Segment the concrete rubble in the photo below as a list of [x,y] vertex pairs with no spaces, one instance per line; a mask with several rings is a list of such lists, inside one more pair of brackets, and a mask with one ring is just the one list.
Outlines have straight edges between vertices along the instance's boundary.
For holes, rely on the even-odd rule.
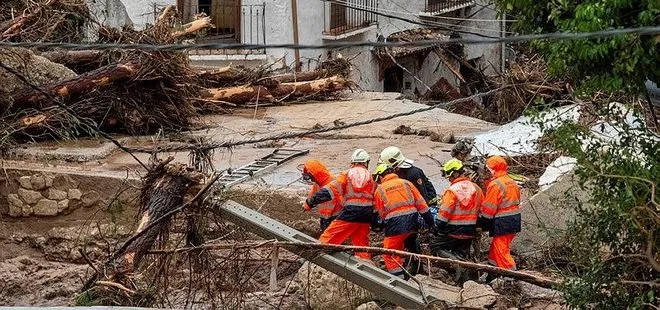
[[461,291],[460,292],[460,305],[463,307],[472,308],[485,309],[493,305],[497,300],[500,295],[493,290],[489,285],[483,284],[479,284],[473,281],[465,282]]

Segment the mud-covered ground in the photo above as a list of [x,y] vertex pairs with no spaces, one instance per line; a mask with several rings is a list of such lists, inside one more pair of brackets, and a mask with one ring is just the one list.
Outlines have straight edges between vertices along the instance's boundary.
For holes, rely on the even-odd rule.
[[[84,251],[85,255],[93,262],[100,265],[111,251],[115,249],[130,236],[135,226],[135,208],[125,202],[115,202],[110,205],[96,209],[79,209],[71,214],[54,218],[41,218],[11,219],[7,217],[0,218],[0,276],[3,280],[0,284],[0,305],[49,306],[76,305],[75,297],[79,294],[85,280],[91,275],[92,271],[80,251]],[[318,235],[318,221],[313,214],[303,212],[300,202],[302,198],[297,196],[276,194],[271,191],[262,192],[234,191],[227,194],[228,198],[255,209],[284,223],[313,236]],[[241,254],[241,259],[254,260],[242,265],[251,279],[242,289],[248,291],[262,291],[268,288],[270,269],[270,261],[269,250],[260,249]],[[287,252],[280,254],[281,260],[278,270],[278,278],[279,282],[290,280],[302,263],[295,255]],[[227,228],[220,227],[210,220],[209,238],[222,235]],[[180,218],[175,224],[170,235],[171,241],[181,239],[182,232]],[[242,234],[226,238],[259,239],[255,236]],[[226,242],[237,242],[231,239]]]

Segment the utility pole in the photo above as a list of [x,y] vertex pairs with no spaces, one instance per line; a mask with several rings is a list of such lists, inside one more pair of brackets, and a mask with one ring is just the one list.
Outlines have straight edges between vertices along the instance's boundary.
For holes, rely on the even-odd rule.
[[[299,36],[298,19],[297,0],[291,0],[292,19],[293,29],[293,41],[295,45],[299,45]],[[300,72],[301,70],[300,51],[297,47],[294,51],[295,59],[295,68],[296,72]]]

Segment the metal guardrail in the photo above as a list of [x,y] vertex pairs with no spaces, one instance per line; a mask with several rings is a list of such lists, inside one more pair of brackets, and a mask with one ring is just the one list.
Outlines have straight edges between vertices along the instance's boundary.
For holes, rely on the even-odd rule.
[[[416,284],[412,284],[381,269],[344,252],[337,252],[330,254],[320,254],[315,251],[304,250],[296,254],[365,289],[388,301],[408,309],[419,309],[427,307],[424,297],[430,303],[445,301],[452,303],[457,302],[457,293],[449,290],[436,294],[426,291],[424,296]],[[239,226],[266,239],[276,239],[281,241],[296,242],[319,243],[316,239],[311,237],[253,210],[232,201],[228,201],[219,207],[221,216]],[[296,249],[287,249],[292,252]]]
[[378,20],[378,15],[374,12],[370,12],[366,10],[358,10],[350,6],[372,10],[377,10],[379,1],[375,0],[337,0],[337,1],[326,4],[325,9],[325,28],[324,35],[336,36],[347,33],[376,24]]
[[424,12],[432,14],[442,14],[450,12],[464,8],[475,4],[476,0],[426,0]]

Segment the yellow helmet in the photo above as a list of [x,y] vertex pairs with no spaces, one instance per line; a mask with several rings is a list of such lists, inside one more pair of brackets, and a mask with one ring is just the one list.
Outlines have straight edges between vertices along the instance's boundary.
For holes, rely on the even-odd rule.
[[388,169],[388,165],[384,163],[379,163],[376,167],[374,173],[376,175],[380,175],[382,174]]
[[453,172],[457,171],[461,171],[463,168],[463,164],[460,160],[453,158],[452,158],[444,164],[443,168],[445,177],[447,177],[451,176]]

